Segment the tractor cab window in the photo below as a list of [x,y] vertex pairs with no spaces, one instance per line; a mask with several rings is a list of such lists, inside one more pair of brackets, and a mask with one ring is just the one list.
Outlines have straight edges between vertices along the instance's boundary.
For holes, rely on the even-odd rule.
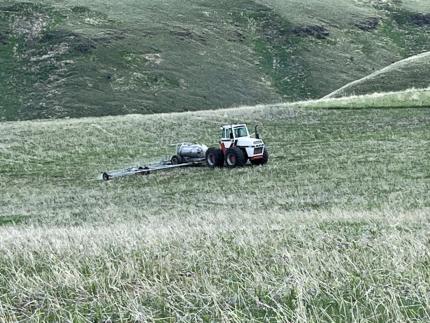
[[222,138],[225,139],[231,139],[232,129],[230,128],[224,128],[222,132]]
[[238,127],[234,129],[234,133],[236,138],[244,137],[248,136],[248,132],[246,127]]

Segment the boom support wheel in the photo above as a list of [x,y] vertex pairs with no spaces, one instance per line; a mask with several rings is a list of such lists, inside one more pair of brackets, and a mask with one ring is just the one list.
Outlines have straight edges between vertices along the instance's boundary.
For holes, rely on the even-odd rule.
[[110,180],[110,177],[108,173],[104,172],[102,175],[103,180],[106,181]]
[[182,163],[182,158],[180,156],[176,155],[172,156],[171,160],[171,164],[173,165],[177,165]]

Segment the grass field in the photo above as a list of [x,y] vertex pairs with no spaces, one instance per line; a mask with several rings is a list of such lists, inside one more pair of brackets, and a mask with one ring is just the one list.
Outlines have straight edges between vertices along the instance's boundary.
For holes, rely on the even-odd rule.
[[[267,321],[271,320],[310,321],[428,321],[430,317],[430,157],[430,101],[424,91],[414,93],[423,99],[418,107],[409,94],[402,94],[403,107],[383,108],[388,96],[393,104],[400,94],[350,98],[348,108],[326,109],[328,105],[340,107],[336,100],[293,105],[246,107],[216,111],[43,121],[5,122],[0,128],[0,315],[5,321],[23,320],[38,321],[164,320],[169,321]],[[100,172],[157,160],[168,153],[167,145],[182,141],[195,141],[216,145],[219,125],[237,121],[258,124],[272,155],[268,166],[210,170],[205,167],[176,170],[156,175],[134,177],[105,182],[97,180]]]

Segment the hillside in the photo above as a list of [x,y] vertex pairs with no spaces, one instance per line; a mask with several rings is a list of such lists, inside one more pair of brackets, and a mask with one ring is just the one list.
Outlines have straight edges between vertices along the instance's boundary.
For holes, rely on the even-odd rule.
[[324,96],[350,82],[370,74],[396,61],[430,50],[429,18],[430,10],[426,0],[381,1],[317,0],[306,1],[255,0],[220,1],[198,0],[183,1],[165,0],[124,1],[50,0],[25,2],[10,0],[2,0],[0,7],[0,120],[94,116],[210,109],[239,105],[299,100]]
[[[429,247],[430,165],[429,150],[430,98],[428,90],[352,98],[328,100],[306,104],[247,107],[214,111],[40,121],[3,122],[0,131],[0,314],[7,321],[210,321],[247,321],[282,320],[312,322],[324,318],[328,321],[429,321],[430,260]],[[102,171],[140,164],[159,159],[170,152],[169,144],[181,141],[194,141],[216,145],[219,125],[238,121],[261,125],[261,133],[271,152],[271,160],[267,166],[212,170],[205,167],[173,170],[169,172],[102,182],[97,179]],[[383,107],[388,102],[400,108],[369,109],[352,107]]]
[[381,92],[400,91],[409,88],[426,88],[430,87],[430,80],[427,75],[430,75],[430,52],[426,52],[395,63],[386,67],[363,78],[350,83],[328,95],[327,98],[348,96],[355,95],[361,95],[370,93]]

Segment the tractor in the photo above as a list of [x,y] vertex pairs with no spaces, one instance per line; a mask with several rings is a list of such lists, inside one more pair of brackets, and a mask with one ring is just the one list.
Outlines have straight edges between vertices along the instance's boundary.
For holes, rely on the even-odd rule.
[[142,166],[134,166],[126,169],[104,172],[100,178],[106,181],[116,178],[134,175],[148,175],[152,173],[163,171],[180,167],[188,167],[206,164],[212,168],[225,166],[232,168],[245,165],[249,160],[252,165],[263,165],[267,163],[269,158],[269,154],[265,144],[260,138],[257,125],[255,128],[255,133],[252,138],[245,123],[235,125],[226,125],[220,128],[221,130],[220,148],[209,148],[205,145],[192,143],[182,143],[176,144],[176,154],[169,159],[164,159],[157,163],[149,164]]
[[263,165],[267,163],[269,158],[269,154],[267,149],[258,132],[258,126],[255,127],[255,131],[254,138],[250,135],[246,124],[238,124],[234,125],[225,125],[220,128],[221,132],[221,138],[219,142],[220,148],[209,148],[206,152],[206,161],[208,166],[213,168],[226,166],[230,168],[244,166],[248,160],[254,165]]

